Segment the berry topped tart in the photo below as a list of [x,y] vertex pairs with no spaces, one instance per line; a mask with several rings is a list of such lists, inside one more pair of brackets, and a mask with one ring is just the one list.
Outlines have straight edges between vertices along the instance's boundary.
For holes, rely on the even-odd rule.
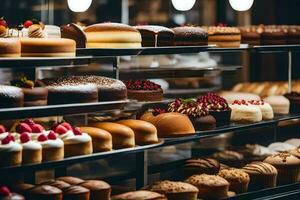
[[209,110],[207,108],[205,104],[199,103],[193,99],[176,99],[176,100],[170,103],[168,107],[168,111],[171,112],[175,112],[187,115],[191,120],[196,130],[211,130],[216,128],[216,120],[213,116],[209,114]]
[[205,105],[205,106],[208,110],[210,115],[214,116],[217,122],[217,126],[221,126],[230,124],[231,109],[228,104],[226,100],[218,95],[219,94],[211,93],[207,93],[206,95],[202,96],[197,99],[197,102]]
[[124,82],[127,88],[127,94],[129,99],[132,99],[140,101],[161,101],[163,98],[163,91],[160,85],[148,80],[129,80]]

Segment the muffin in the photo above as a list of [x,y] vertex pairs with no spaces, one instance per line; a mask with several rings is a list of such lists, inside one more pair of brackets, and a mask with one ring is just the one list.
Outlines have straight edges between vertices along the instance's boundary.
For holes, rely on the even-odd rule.
[[124,193],[119,195],[112,196],[111,200],[167,200],[167,199],[164,195],[154,192],[143,190],[139,190],[141,191],[136,191]]
[[190,177],[186,180],[184,181],[186,182],[193,185],[197,187],[199,191],[198,196],[198,198],[203,199],[222,199],[228,197],[229,183],[223,178],[219,176],[213,175],[202,174],[200,175],[194,175]]
[[286,152],[282,152],[284,153],[279,153],[268,157],[263,161],[272,165],[276,168],[278,172],[277,183],[279,185],[290,184],[298,182],[300,179],[300,159],[299,159],[291,154]]
[[47,185],[55,187],[60,189],[63,190],[70,187],[71,185],[63,181],[59,180],[50,180],[48,181],[43,182],[39,185]]
[[250,177],[249,176],[246,172],[241,169],[229,168],[231,169],[223,169],[217,174],[222,177],[228,181],[230,185],[229,188],[232,192],[233,191],[238,194],[240,193],[244,193],[248,191],[248,186],[250,181]]
[[60,177],[55,180],[58,180],[63,181],[71,185],[76,185],[80,184],[84,182],[85,181],[81,179],[76,177],[66,176],[64,177]]
[[69,187],[64,190],[63,191],[63,199],[66,200],[89,200],[90,198],[90,190],[84,187],[80,186],[72,186],[70,187]]
[[249,164],[248,164],[242,168],[250,177],[249,190],[253,191],[258,190],[275,187],[276,185],[277,173],[278,175],[277,169],[272,165],[267,163],[261,162],[254,162]]
[[224,150],[226,151],[217,152],[213,154],[213,158],[214,158],[220,162],[225,164],[231,167],[241,167],[243,165],[244,161],[244,156],[241,154],[237,152],[228,150]]
[[42,186],[37,186],[32,189],[28,192],[28,199],[33,200],[62,200],[63,198],[62,191],[59,189],[55,187],[47,185],[40,185]]
[[190,184],[182,182],[166,181],[159,181],[161,182],[156,182],[153,184],[145,187],[144,189],[154,192],[161,193],[159,194],[164,194],[167,198],[169,200],[197,200],[198,191],[197,187],[194,186]]
[[111,190],[111,186],[105,182],[104,181],[94,180],[89,180],[80,184],[80,186],[84,187],[90,190],[90,200],[110,200]]
[[186,161],[184,167],[183,171],[184,177],[189,177],[193,175],[199,175],[204,173],[207,174],[214,175],[218,173],[220,169],[220,164],[217,160],[210,158],[199,158],[197,159],[190,159]]

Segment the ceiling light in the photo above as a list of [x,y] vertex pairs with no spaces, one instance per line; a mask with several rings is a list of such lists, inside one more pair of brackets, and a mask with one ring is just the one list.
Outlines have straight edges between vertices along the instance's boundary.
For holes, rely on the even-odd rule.
[[172,0],[172,3],[175,9],[179,11],[187,11],[193,8],[194,4],[195,4],[196,0]]
[[68,0],[68,6],[71,11],[76,12],[85,12],[90,6],[92,2],[92,0]]
[[229,0],[229,2],[232,8],[237,11],[246,11],[250,9],[252,7],[254,0]]

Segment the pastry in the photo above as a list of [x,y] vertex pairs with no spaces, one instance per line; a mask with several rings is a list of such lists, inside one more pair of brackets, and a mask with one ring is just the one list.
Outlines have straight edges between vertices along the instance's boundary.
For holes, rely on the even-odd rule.
[[195,130],[192,123],[189,118],[189,117],[183,114],[179,113],[165,113],[165,111],[157,110],[156,110],[152,112],[147,112],[143,114],[140,118],[142,120],[147,121],[153,124],[156,128],[158,133],[158,137],[162,138],[175,137],[183,137],[193,135],[195,134]]
[[28,199],[33,200],[62,200],[63,198],[62,191],[59,189],[55,187],[47,185],[40,185],[42,186],[37,186],[32,189],[28,192]]
[[274,153],[284,152],[292,150],[296,148],[295,146],[287,143],[281,142],[273,142],[275,143],[271,143],[268,147],[269,150]]
[[216,128],[216,120],[213,116],[209,115],[209,111],[205,104],[194,101],[196,100],[190,99],[185,99],[187,100],[181,99],[176,99],[176,100],[168,104],[168,111],[170,112],[174,112],[184,114],[188,116],[192,122],[194,127],[197,131],[212,130]]
[[198,194],[198,198],[203,199],[222,199],[228,197],[229,183],[223,178],[219,176],[213,175],[202,174],[200,175],[194,175],[190,177],[186,180],[184,181],[186,182],[193,185],[197,187],[199,191]]
[[125,84],[127,88],[127,94],[129,99],[132,99],[140,101],[161,101],[163,98],[163,91],[160,85],[157,84],[148,80],[133,80],[135,81],[130,80],[128,81],[124,81]]
[[135,146],[135,138],[134,131],[130,128],[124,125],[116,123],[108,122],[98,122],[94,123],[91,123],[90,126],[102,129],[108,131],[112,136],[113,147],[114,149],[131,148]]
[[33,140],[37,140],[37,137],[42,133],[48,134],[47,130],[46,132],[43,126],[37,123],[36,123],[31,119],[25,119],[24,121],[20,121],[20,122],[16,127],[16,132],[19,133],[18,136],[19,139],[20,135],[20,134],[25,133],[29,134],[31,139]]
[[199,158],[197,159],[190,159],[186,161],[184,165],[183,172],[185,175],[185,177],[189,177],[193,175],[207,174],[211,175],[215,175],[219,172],[220,168],[220,164],[217,160],[210,158]]
[[154,125],[148,122],[140,120],[129,119],[127,120],[123,120],[116,122],[118,123],[126,126],[130,128],[134,131],[135,141],[136,144],[138,145],[142,145],[153,144],[158,143],[157,129],[156,128]]
[[23,132],[20,136],[20,143],[22,146],[22,164],[32,164],[41,163],[42,161],[42,146],[37,141],[33,141],[29,133]]
[[137,191],[129,192],[113,196],[112,196],[111,200],[167,200],[167,198],[163,195],[156,192],[153,192],[144,190],[141,190]]
[[50,181],[46,181],[39,184],[42,185],[47,185],[55,187],[61,189],[62,191],[70,187],[71,185],[63,181],[59,180],[48,180]]
[[2,186],[1,188],[0,186],[0,199],[3,200],[25,200],[24,196],[20,195],[16,193],[12,193],[6,186]]
[[253,191],[258,190],[275,187],[276,185],[276,181],[278,172],[274,166],[270,164],[262,162],[255,162],[248,164],[242,168],[250,177],[249,190]]
[[75,57],[76,53],[76,44],[74,40],[58,38],[22,38],[21,41],[21,56],[24,57]]
[[76,177],[66,176],[64,177],[60,177],[56,179],[62,181],[63,181],[70,184],[71,185],[76,185],[80,184],[84,182],[85,181],[81,179]]
[[168,28],[162,26],[150,25],[141,25],[133,27],[135,28],[139,31],[142,37],[142,46],[145,47],[154,47],[169,46],[173,46],[174,44],[174,31]]
[[144,189],[162,194],[166,196],[168,200],[197,200],[198,190],[196,187],[190,184],[182,182],[166,181],[159,181],[161,182],[156,182],[151,185],[145,187]]
[[42,161],[44,162],[51,161],[62,160],[64,157],[64,144],[62,140],[58,138],[57,137],[56,133],[55,133],[52,131],[51,130],[47,136],[45,133],[43,133],[38,136],[37,140],[42,146]]
[[286,36],[286,32],[283,29],[275,27],[265,27],[264,30],[261,35],[261,43],[264,45],[283,45],[287,44]]
[[236,194],[248,192],[248,185],[250,181],[250,177],[249,176],[246,172],[241,169],[229,168],[231,169],[223,169],[217,174],[228,181],[230,185],[229,188],[230,191],[234,191]]
[[258,101],[262,99],[257,95],[252,93],[240,92],[239,92],[224,91],[220,93],[220,96],[224,98],[229,104],[233,103],[236,100],[242,100],[249,101],[253,100]]
[[112,143],[112,138],[111,134],[107,131],[102,129],[91,127],[80,127],[80,130],[90,135],[92,139],[93,147],[93,151],[94,153],[99,152],[111,151],[112,149],[113,144]]
[[104,181],[94,180],[89,180],[80,184],[80,186],[84,187],[90,190],[90,200],[110,200],[111,190],[111,186],[105,182]]
[[244,123],[253,123],[262,121],[262,114],[261,110],[258,106],[254,105],[251,104],[244,100],[237,100],[230,104],[230,108],[232,109],[231,117],[231,121],[235,122]]
[[260,45],[261,35],[262,34],[258,31],[258,27],[256,26],[248,26],[246,27],[239,27],[239,29],[241,33],[241,42],[244,44],[256,45]]
[[243,155],[235,151],[225,150],[223,151],[214,153],[212,157],[219,161],[221,163],[223,163],[231,167],[241,167],[239,166],[243,165],[244,157]]
[[61,33],[61,37],[64,38],[72,39],[72,40],[76,41],[76,47],[79,48],[85,48],[87,40],[86,35],[83,31],[77,24],[71,23],[70,24],[64,25],[60,28]]
[[141,46],[142,39],[141,35],[138,30],[130,26],[124,24],[114,23],[98,23],[100,24],[95,24],[87,27],[83,30],[86,34],[87,38],[87,45],[85,45],[89,48],[140,48]]
[[226,100],[222,97],[221,97],[217,94],[213,93],[209,93],[205,95],[198,98],[197,101],[198,102],[204,104],[207,108],[209,112],[209,114],[213,116],[216,120],[217,126],[221,126],[230,124],[231,109],[228,104]]
[[13,86],[0,85],[0,99],[1,105],[0,103],[0,108],[5,108],[18,107],[22,107],[24,104],[24,95],[21,89]]
[[61,32],[60,27],[53,25],[45,25],[44,27],[44,31],[48,39],[49,38],[61,38]]
[[260,108],[262,115],[262,119],[265,120],[270,120],[274,118],[274,115],[273,110],[269,103],[262,101],[264,100],[257,101],[251,100],[253,101],[248,101],[249,104],[257,106]]
[[290,113],[300,113],[300,93],[296,92],[290,92],[292,93],[288,93],[284,95],[290,102]]
[[0,148],[0,158],[1,162],[0,163],[0,167],[18,166],[19,165],[22,163],[22,146],[16,142],[15,143],[15,138],[10,134],[9,134],[1,141]]
[[286,152],[282,152],[284,153],[279,153],[268,157],[263,161],[274,166],[277,170],[278,171],[277,182],[278,185],[290,184],[298,182],[300,179],[300,159],[299,159],[291,154]]
[[84,187],[80,186],[72,186],[64,190],[63,191],[63,199],[66,200],[89,200],[90,198],[90,190]]
[[196,46],[207,45],[208,43],[208,36],[207,32],[203,29],[199,27],[185,26],[181,27],[176,27],[172,29],[174,32],[174,45],[177,46]]
[[211,26],[213,27],[204,28],[207,30],[208,34],[208,44],[211,45],[217,45],[217,47],[240,47],[241,39],[241,34],[239,29],[235,27],[229,27],[215,26]]
[[0,38],[0,57],[20,57],[21,55],[21,44],[19,39],[11,38]]
[[264,101],[270,104],[273,110],[274,114],[278,114],[282,115],[289,114],[290,106],[290,101],[286,98],[283,96],[269,96],[264,99]]

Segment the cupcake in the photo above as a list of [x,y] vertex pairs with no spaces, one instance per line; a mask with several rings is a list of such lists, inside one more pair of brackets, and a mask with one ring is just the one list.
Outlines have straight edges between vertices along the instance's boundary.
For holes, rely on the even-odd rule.
[[54,131],[60,135],[58,136],[64,143],[65,157],[69,157],[74,156],[91,154],[93,151],[92,140],[90,136],[86,133],[82,133],[80,129],[81,128],[76,127],[76,128],[71,127],[71,125],[65,122],[63,123],[58,125],[53,128],[53,132]]
[[227,150],[223,151],[214,153],[212,157],[219,161],[220,162],[225,164],[231,167],[241,167],[243,165],[244,161],[244,156],[238,152]]
[[32,139],[33,140],[37,140],[38,136],[42,133],[48,134],[48,132],[46,132],[44,127],[41,125],[36,123],[31,119],[27,119],[23,121],[22,121],[18,124],[16,128],[16,132],[20,134],[17,136],[21,136],[19,135],[25,132],[28,133],[29,133]]
[[22,146],[16,142],[15,143],[15,138],[10,134],[9,134],[1,141],[0,150],[0,167],[18,166],[19,165],[22,163]]
[[263,161],[272,165],[276,168],[278,172],[277,183],[279,185],[290,184],[298,182],[300,179],[300,159],[299,159],[291,154],[286,152],[282,152],[268,157]]
[[229,185],[228,181],[227,181],[223,178],[219,176],[213,175],[202,174],[200,175],[194,175],[188,178],[185,182],[190,184],[193,185],[198,188],[199,192],[198,193],[198,198],[203,199],[222,199],[228,197]]
[[244,193],[248,191],[248,185],[250,181],[250,177],[249,176],[246,172],[241,169],[229,168],[231,169],[223,169],[217,174],[222,177],[228,181],[230,185],[229,187],[230,191],[233,191],[238,194],[240,193]]
[[5,138],[6,138],[9,133],[5,127],[6,126],[4,126],[0,124],[0,141],[1,141]]
[[22,155],[22,164],[32,164],[41,163],[42,161],[42,146],[37,141],[33,141],[31,138],[30,134],[26,132],[24,132],[20,135],[20,139],[19,141],[23,148]]
[[80,184],[80,186],[84,187],[90,190],[90,200],[110,200],[111,192],[111,186],[105,182],[104,181],[94,180],[89,180]]
[[37,186],[32,189],[28,192],[28,199],[33,200],[61,200],[63,199],[62,192],[61,190],[55,187],[47,185],[40,185],[42,186]]
[[47,136],[45,133],[40,134],[37,139],[37,141],[41,144],[42,148],[42,161],[44,162],[51,161],[62,160],[64,157],[64,144],[62,140],[58,138],[57,137],[56,133],[55,133],[52,131],[51,130]]
[[68,188],[67,187],[64,191],[63,189],[63,199],[66,200],[89,200],[90,198],[90,190],[84,187],[78,186],[72,186]]
[[12,193],[6,186],[2,186],[1,188],[0,186],[0,199],[3,200],[25,200],[25,198],[23,196],[16,193]]
[[228,104],[226,100],[218,95],[214,93],[209,93],[205,95],[198,98],[197,102],[204,104],[205,104],[209,111],[209,114],[213,116],[216,119],[217,125],[218,126],[228,125],[230,123],[231,109]]
[[199,158],[197,159],[190,159],[185,162],[183,171],[184,177],[189,177],[193,175],[199,175],[204,173],[207,174],[211,175],[215,175],[219,172],[220,168],[220,164],[217,160],[210,158]]
[[209,112],[205,105],[201,103],[197,103],[195,100],[191,99],[176,99],[175,101],[171,102],[168,106],[168,111],[171,112],[175,112],[187,115],[189,117],[193,124],[195,129],[199,131],[208,130],[212,130],[216,128],[216,119],[211,115],[209,115]]
[[269,188],[276,187],[276,183],[277,175],[278,174],[277,170],[274,166],[267,163],[261,162],[255,162],[248,164],[241,169],[246,172],[250,177],[249,190],[253,191],[258,190]]
[[296,92],[290,92],[292,93],[288,93],[284,95],[290,102],[290,113],[295,114],[300,113],[300,93]]

